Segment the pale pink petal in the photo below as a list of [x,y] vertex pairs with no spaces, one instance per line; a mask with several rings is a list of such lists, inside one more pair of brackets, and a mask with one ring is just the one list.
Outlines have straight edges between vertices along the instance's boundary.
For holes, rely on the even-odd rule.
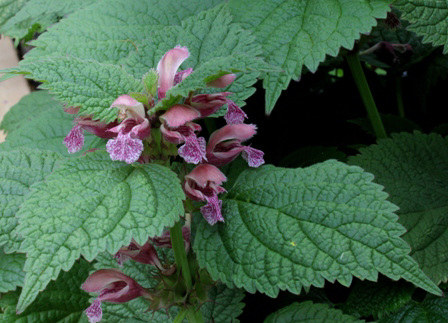
[[244,123],[244,118],[248,118],[245,112],[240,108],[231,100],[227,100],[228,108],[227,112],[224,118],[226,120],[227,124],[240,124]]
[[174,78],[174,85],[176,85],[181,82],[188,76],[193,72],[193,68],[188,68],[188,69],[177,72]]
[[120,96],[111,104],[110,108],[117,108],[121,111],[126,114],[127,117],[132,117],[139,120],[145,117],[145,110],[143,104],[130,96],[125,94]]
[[118,160],[123,161],[129,164],[137,161],[143,151],[143,144],[141,139],[135,138],[130,138],[130,133],[126,134],[125,135],[121,131],[115,139],[110,139],[107,143],[106,147],[109,154],[112,160]]
[[200,208],[201,213],[210,225],[214,225],[217,222],[224,222],[224,218],[222,216],[221,211],[222,205],[222,201],[218,199],[217,195],[215,194],[211,197],[207,197],[207,205],[204,206]]
[[232,83],[235,80],[236,76],[235,74],[227,74],[225,75],[224,75],[219,78],[208,83],[207,86],[212,87],[218,88],[222,88],[226,87]]
[[193,182],[201,188],[205,188],[210,182],[217,184],[215,185],[220,185],[227,180],[226,176],[215,166],[208,164],[200,164],[193,169],[190,173],[185,176],[185,180]]
[[242,157],[247,161],[249,166],[252,167],[258,167],[265,163],[264,159],[263,158],[264,154],[262,151],[255,149],[251,147],[245,147],[244,151],[242,153]]
[[80,125],[75,125],[68,134],[63,141],[67,148],[69,153],[75,153],[82,149],[82,148],[84,144],[84,137],[83,132]]
[[158,91],[158,96],[159,100],[164,98],[166,96],[166,92],[174,85],[174,79],[177,71],[180,66],[189,56],[189,50],[185,47],[176,46],[176,47],[166,52],[159,62],[157,67],[157,71],[159,76],[158,82],[159,86]]
[[85,311],[90,323],[95,323],[100,322],[102,318],[102,314],[101,301],[97,299],[95,299],[95,300]]
[[181,157],[188,163],[199,164],[202,160],[206,160],[206,140],[202,137],[197,138],[196,135],[192,135],[185,138],[185,144],[178,149],[178,153],[180,157]]
[[171,128],[179,127],[191,121],[200,117],[201,115],[199,111],[195,109],[190,106],[182,104],[178,104],[173,106],[164,113],[164,114],[160,116],[160,119],[167,124]]

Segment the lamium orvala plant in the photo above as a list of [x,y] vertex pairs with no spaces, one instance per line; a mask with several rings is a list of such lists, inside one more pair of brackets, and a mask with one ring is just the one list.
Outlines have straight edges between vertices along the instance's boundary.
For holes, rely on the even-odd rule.
[[448,161],[447,121],[427,103],[444,81],[448,68],[446,26],[448,22],[448,6],[444,1],[338,0],[206,0],[112,0],[54,1],[49,0],[1,1],[0,32],[13,38],[18,52],[27,51],[17,67],[2,70],[2,82],[21,73],[39,88],[18,102],[5,116],[0,127],[8,136],[0,146],[0,317],[2,322],[366,322],[443,322],[448,316],[448,301],[443,295],[448,277],[447,254]]

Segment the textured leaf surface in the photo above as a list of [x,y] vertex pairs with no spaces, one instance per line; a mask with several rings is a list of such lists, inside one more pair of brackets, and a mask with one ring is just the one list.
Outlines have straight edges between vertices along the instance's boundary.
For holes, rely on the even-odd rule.
[[241,302],[245,295],[243,291],[244,290],[227,288],[224,284],[218,284],[208,291],[208,295],[209,301],[200,307],[203,314],[205,322],[214,322],[219,323],[234,322],[236,323],[240,321],[236,319],[243,311],[244,303]]
[[15,290],[17,286],[22,286],[25,275],[23,268],[26,258],[25,254],[20,254],[16,253],[10,254],[5,254],[0,249],[0,293],[4,293]]
[[342,311],[330,308],[327,304],[314,304],[309,301],[301,303],[294,303],[268,316],[264,322],[265,323],[299,322],[311,322],[315,323],[338,322],[344,323],[347,322],[365,322],[345,314]]
[[445,0],[398,0],[393,3],[402,13],[402,18],[408,20],[411,24],[407,29],[414,31],[419,35],[423,36],[423,42],[435,45],[444,45],[444,54],[448,53],[448,2]]
[[60,155],[52,152],[41,151],[26,149],[20,149],[20,150],[8,152],[0,152],[0,245],[4,245],[5,251],[10,251],[17,250],[21,238],[16,236],[13,232],[18,223],[17,219],[15,215],[18,211],[20,206],[26,199],[30,192],[30,186],[35,183],[41,181],[54,170],[61,159]]
[[427,135],[419,133],[409,134],[393,134],[392,139],[382,140],[378,144],[361,150],[361,154],[350,159],[350,163],[358,165],[375,175],[375,181],[384,186],[386,191],[390,194],[390,201],[399,206],[399,222],[408,229],[403,238],[410,244],[412,257],[417,260],[424,272],[437,283],[447,280],[448,276],[448,171],[447,167],[448,153],[448,139],[435,134]]
[[306,0],[302,1],[290,0],[248,0],[244,1],[230,0],[229,4],[236,21],[241,23],[244,28],[251,29],[263,48],[263,55],[268,63],[282,68],[285,73],[270,73],[265,77],[263,85],[266,90],[266,113],[271,112],[282,90],[286,89],[291,79],[300,79],[302,67],[306,66],[310,71],[315,71],[326,55],[337,56],[340,47],[351,49],[355,40],[359,38],[361,33],[368,33],[376,23],[376,18],[385,18],[391,1],[379,0]]
[[0,30],[1,32],[3,28],[2,28],[4,24],[20,10],[29,0],[0,0]]
[[6,323],[43,322],[83,323],[88,321],[83,312],[89,305],[89,295],[79,288],[86,279],[92,266],[87,262],[82,259],[75,263],[72,269],[68,272],[62,273],[57,280],[49,284],[46,290],[39,294],[38,298],[26,311],[19,315],[15,314],[15,304],[7,307],[2,317],[0,316],[1,321]]
[[[35,30],[41,32],[64,16],[89,5],[95,2],[95,0],[79,0],[75,1],[69,0],[31,0],[25,2],[20,9],[11,19],[9,19],[1,29],[1,32],[11,37],[19,39],[29,35],[30,39],[32,37]],[[25,1],[17,1],[19,4]]]
[[377,319],[385,314],[396,311],[411,301],[411,298],[414,288],[411,284],[401,281],[393,283],[385,279],[383,279],[376,283],[366,281],[364,282],[358,282],[351,291],[347,301],[341,306],[345,313],[366,317],[372,316]]
[[49,281],[57,277],[61,269],[68,271],[81,253],[89,262],[100,252],[105,250],[113,254],[121,247],[130,243],[132,237],[141,245],[151,236],[162,235],[165,226],[172,226],[183,212],[182,202],[184,195],[176,175],[167,168],[156,164],[138,165],[130,165],[112,161],[106,152],[96,152],[80,158],[65,161],[58,170],[46,178],[45,182],[33,187],[33,192],[22,206],[18,214],[21,223],[17,229],[25,238],[21,248],[28,256],[25,268],[27,274],[24,286],[18,306],[18,312],[23,311],[34,299],[39,291],[45,288]]
[[422,303],[413,302],[405,306],[396,313],[390,315],[380,320],[379,323],[397,323],[401,322],[412,323],[444,323],[448,322],[448,297],[436,297],[429,294]]
[[27,77],[45,82],[39,87],[43,89],[49,89],[57,98],[71,106],[80,106],[79,115],[92,115],[94,119],[100,119],[106,122],[114,121],[117,116],[117,109],[108,109],[112,103],[118,96],[132,92],[138,92],[143,90],[141,81],[126,73],[124,69],[115,65],[102,64],[94,61],[88,61],[82,60],[72,57],[59,57],[61,58],[46,59],[22,64],[19,69],[21,73],[25,73]]
[[[36,96],[33,94],[38,92],[34,92],[24,98],[26,105],[21,101],[11,109],[5,117],[5,128],[9,130],[6,141],[0,145],[0,151],[8,151],[20,148],[27,148],[47,150],[55,152],[67,157],[80,155],[87,150],[94,148],[103,148],[106,141],[86,132],[85,133],[84,147],[81,152],[74,154],[69,154],[66,147],[62,142],[73,126],[73,121],[74,117],[64,112],[62,105],[50,100],[48,93]],[[12,121],[12,126],[8,125],[7,121]],[[48,107],[43,106],[47,101]],[[44,99],[41,105],[40,99]],[[35,105],[37,111],[33,111]],[[23,120],[19,119],[23,116]]]
[[372,183],[373,176],[357,167],[351,167],[336,161],[328,161],[303,169],[284,169],[270,166],[242,173],[223,201],[223,215],[226,223],[211,227],[203,221],[198,228],[194,245],[200,265],[207,268],[213,278],[232,283],[251,292],[259,291],[275,298],[280,288],[298,294],[304,286],[324,286],[325,279],[332,282],[336,280],[346,286],[350,285],[352,276],[377,281],[378,271],[395,280],[403,278],[432,293],[440,293],[439,289],[418,267],[417,263],[409,256],[409,247],[400,237],[406,230],[397,222],[397,216],[393,213],[398,208],[386,200],[387,196],[379,185]]

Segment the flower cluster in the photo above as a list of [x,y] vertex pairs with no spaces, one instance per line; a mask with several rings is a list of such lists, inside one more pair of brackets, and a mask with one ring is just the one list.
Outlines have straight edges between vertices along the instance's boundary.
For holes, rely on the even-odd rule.
[[[194,72],[192,68],[178,71],[179,67],[190,55],[186,47],[177,46],[165,53],[159,62],[156,71],[150,74],[153,84],[145,84],[147,92],[135,97],[125,94],[121,95],[109,107],[118,110],[118,120],[111,123],[106,123],[84,116],[76,118],[74,127],[64,140],[70,154],[79,151],[84,143],[83,129],[108,140],[106,147],[111,159],[132,163],[137,161],[142,163],[151,161],[151,156],[157,156],[151,149],[156,138],[155,133],[161,133],[162,142],[154,146],[170,151],[170,146],[179,146],[176,153],[187,162],[198,165],[192,172],[185,177],[184,189],[188,197],[194,200],[203,201],[207,203],[200,211],[210,224],[223,220],[221,213],[221,203],[216,195],[225,191],[220,185],[227,179],[217,167],[227,164],[241,154],[251,167],[258,167],[264,163],[263,152],[242,144],[256,134],[256,125],[243,123],[248,116],[228,97],[232,92],[224,92],[209,94],[191,94],[181,102],[174,104],[161,113],[152,111],[156,103],[156,94],[159,101],[164,99],[171,88],[182,82]],[[228,108],[225,117],[227,125],[211,134],[207,144],[205,137],[200,137],[201,126],[196,121],[211,115],[226,104]],[[230,85],[236,78],[236,74],[226,74],[206,84],[210,87],[224,88]],[[65,110],[70,113],[78,113],[76,107]],[[157,158],[170,156],[168,154],[158,153]]]

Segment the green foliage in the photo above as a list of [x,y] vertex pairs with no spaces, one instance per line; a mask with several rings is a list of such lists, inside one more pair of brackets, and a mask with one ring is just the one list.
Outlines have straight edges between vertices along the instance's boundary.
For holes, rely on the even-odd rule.
[[0,126],[8,132],[7,140],[0,145],[0,151],[8,151],[20,148],[27,148],[47,150],[55,152],[67,157],[72,156],[78,156],[88,149],[104,147],[105,141],[89,133],[85,133],[84,147],[83,151],[75,154],[69,154],[66,147],[62,142],[73,126],[73,116],[64,112],[62,105],[53,99],[51,95],[46,91],[36,91],[26,96],[17,104],[11,108],[5,116],[4,120]]
[[0,0],[0,31],[1,33],[3,29],[3,25],[21,9],[29,0]]
[[448,54],[448,37],[446,31],[448,28],[448,4],[446,1],[434,0],[398,0],[393,3],[402,13],[402,18],[408,20],[411,24],[408,29],[417,33],[418,35],[423,36],[423,42],[427,43],[431,43],[435,46],[440,45],[444,45],[444,54]]
[[69,272],[63,272],[56,281],[50,283],[46,289],[41,293],[33,304],[24,312],[20,314],[16,314],[15,304],[8,305],[3,314],[0,314],[0,321],[7,323],[44,322],[57,322],[72,323],[89,322],[83,312],[89,305],[89,295],[80,289],[81,284],[85,281],[88,276],[89,271],[92,269],[90,264],[84,260],[80,259]]
[[424,272],[437,283],[448,280],[448,225],[447,221],[448,203],[448,174],[447,170],[448,150],[448,139],[435,134],[426,135],[417,132],[413,134],[398,134],[392,135],[392,139],[381,140],[378,144],[361,150],[361,155],[350,158],[349,162],[360,166],[375,175],[375,182],[385,186],[385,190],[390,194],[390,201],[399,206],[399,222],[408,230],[402,238],[410,244],[412,257],[417,260]]
[[380,279],[377,283],[367,282],[358,282],[351,291],[347,300],[341,307],[345,313],[350,313],[355,316],[368,317],[372,315],[376,319],[383,316],[388,313],[396,311],[411,301],[411,296],[415,288],[410,284],[403,281],[394,282],[384,279]]
[[209,300],[203,305],[201,307],[205,322],[214,322],[219,323],[234,322],[236,323],[240,321],[236,319],[241,313],[245,303],[241,302],[244,297],[244,292],[239,289],[232,289],[228,288],[223,284],[219,284],[208,290],[208,296]]
[[172,226],[184,212],[182,202],[184,195],[176,175],[167,168],[156,164],[132,165],[112,161],[106,152],[95,152],[81,158],[67,160],[52,174],[46,180],[33,187],[33,191],[22,205],[18,215],[20,223],[16,230],[25,237],[20,249],[28,254],[25,269],[27,275],[17,309],[20,313],[33,301],[39,291],[43,290],[50,280],[57,277],[61,269],[69,270],[75,261],[81,254],[89,261],[93,260],[98,253],[106,250],[113,254],[124,245],[128,245],[133,237],[141,245],[150,237],[163,234],[165,226]]
[[211,227],[204,221],[198,226],[194,246],[200,265],[208,270],[213,278],[244,288],[250,292],[260,291],[274,298],[280,289],[299,294],[303,287],[315,286],[322,287],[325,281],[337,281],[346,286],[350,285],[353,277],[377,281],[378,271],[395,280],[403,278],[432,293],[439,294],[440,290],[417,266],[416,262],[409,256],[409,247],[400,237],[406,230],[397,222],[397,216],[393,213],[398,208],[386,200],[387,196],[379,185],[372,183],[373,176],[357,167],[351,167],[336,161],[329,161],[303,169],[286,169],[269,166],[243,172],[227,195],[223,199],[223,215],[226,223]]
[[338,322],[342,323],[357,322],[365,322],[356,319],[356,318],[342,313],[342,311],[330,308],[327,304],[313,304],[310,300],[302,303],[294,303],[268,316],[264,322],[265,323],[299,322],[311,322],[315,323]]
[[287,0],[248,0],[244,1],[236,0],[229,0],[229,6],[236,21],[241,23],[244,28],[252,30],[263,50],[263,55],[268,63],[282,68],[285,73],[268,73],[264,78],[263,86],[266,90],[266,112],[270,113],[273,109],[281,91],[286,89],[291,79],[299,80],[304,65],[311,71],[316,71],[319,64],[324,61],[326,55],[337,56],[341,46],[348,49],[353,48],[354,41],[360,37],[360,33],[368,33],[376,23],[376,18],[385,18],[391,1],[381,0],[364,0],[360,1],[340,0],[307,0],[303,1]]
[[48,27],[64,16],[88,6],[96,1],[94,0],[79,0],[75,1],[67,0],[31,0],[27,1],[17,1],[20,6],[20,10],[16,11],[13,17],[12,17],[4,24],[0,30],[1,32],[17,40],[24,38],[27,40],[31,39],[35,32],[43,32]]
[[42,181],[56,168],[61,159],[60,155],[52,152],[32,150],[24,148],[19,150],[7,152],[0,152],[0,230],[0,246],[4,245],[5,251],[12,251],[17,250],[22,238],[13,232],[18,223],[17,219],[14,215],[18,212],[19,208],[29,195],[31,186],[35,183]]
[[10,254],[5,254],[0,248],[0,293],[4,293],[15,290],[17,286],[22,286],[25,274],[23,271],[23,266],[25,262],[26,258],[26,254],[20,254],[16,253]]

